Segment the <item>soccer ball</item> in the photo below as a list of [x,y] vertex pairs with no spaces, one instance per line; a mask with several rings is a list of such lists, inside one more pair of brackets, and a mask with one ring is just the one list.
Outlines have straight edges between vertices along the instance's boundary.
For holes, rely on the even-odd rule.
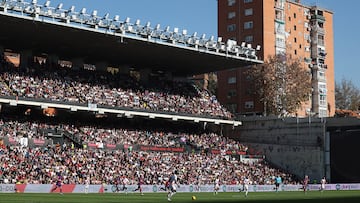
[[196,200],[196,196],[192,196],[192,200]]

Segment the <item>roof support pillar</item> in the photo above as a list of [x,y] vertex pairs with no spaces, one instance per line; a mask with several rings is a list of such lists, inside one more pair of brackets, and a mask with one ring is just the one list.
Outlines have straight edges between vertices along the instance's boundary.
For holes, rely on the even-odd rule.
[[81,58],[75,58],[71,60],[72,64],[72,68],[75,70],[83,69],[84,65],[84,60]]
[[32,65],[34,58],[33,59],[33,54],[31,50],[23,50],[21,51],[20,52],[20,68],[28,68],[30,64],[31,65]]
[[0,64],[1,62],[2,61],[4,60],[4,47],[0,45]]
[[47,60],[49,64],[55,64],[57,66],[59,61],[59,57],[57,55],[53,54],[49,55],[48,54]]
[[105,71],[106,71],[106,70],[108,67],[108,63],[104,61],[100,61],[102,62],[98,62],[94,65],[96,66],[96,70]]
[[143,83],[148,83],[149,81],[149,76],[151,72],[151,69],[141,69],[140,72],[140,82]]

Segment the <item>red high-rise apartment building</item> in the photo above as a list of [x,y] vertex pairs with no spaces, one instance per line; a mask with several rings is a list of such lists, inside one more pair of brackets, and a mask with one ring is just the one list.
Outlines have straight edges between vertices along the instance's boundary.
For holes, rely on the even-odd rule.
[[[333,35],[333,13],[328,10],[314,6],[303,5],[299,0],[292,1],[288,0],[218,0],[218,35],[225,39],[231,39],[236,40],[238,44],[245,42],[254,46],[261,45],[261,50],[257,53],[260,59],[264,60],[270,55],[281,53],[286,53],[290,54],[294,57],[299,57],[303,62],[304,68],[310,68],[312,75],[312,95],[309,95],[309,101],[304,103],[297,113],[298,116],[307,116],[311,114],[321,117],[333,116],[335,112],[335,97]],[[244,72],[249,67],[241,68],[218,72],[218,98],[222,104],[226,105],[228,109],[240,115],[264,114],[263,104],[255,97],[249,80],[245,77]]]

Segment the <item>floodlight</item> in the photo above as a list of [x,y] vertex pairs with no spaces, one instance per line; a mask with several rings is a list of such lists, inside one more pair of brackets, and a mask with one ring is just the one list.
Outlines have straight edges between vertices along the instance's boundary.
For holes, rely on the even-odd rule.
[[47,13],[47,14],[51,16],[52,14],[52,10],[49,9]]
[[212,41],[214,41],[214,36],[211,36],[209,40]]
[[77,18],[77,16],[75,15],[71,15],[71,20],[76,20]]
[[49,7],[50,5],[50,1],[48,1],[50,0],[46,1],[44,5],[45,7]]
[[245,47],[246,46],[246,42],[242,42],[241,45],[241,47]]
[[251,49],[252,47],[252,45],[251,44],[247,44],[247,48]]
[[130,22],[130,18],[128,16],[125,21],[125,23],[129,23]]
[[217,40],[217,42],[220,42],[218,43],[222,42],[222,37],[218,37]]
[[103,19],[107,20],[109,16],[109,13],[106,13],[103,18]]
[[75,6],[71,6],[69,10],[67,11],[70,12],[74,12],[75,10]]
[[171,27],[167,26],[164,31],[167,32],[169,32],[170,28]]
[[135,23],[135,25],[139,26],[140,24],[140,20],[138,18]]
[[25,12],[30,12],[31,8],[32,7],[28,6],[25,8]]
[[86,12],[86,8],[82,8],[81,12],[80,12],[83,16]]
[[193,37],[195,38],[197,36],[197,32],[194,32],[192,36]]
[[61,2],[59,5],[58,3],[57,10],[58,10],[62,9],[63,5]]
[[150,27],[151,23],[149,22],[147,22],[146,25],[146,27]]
[[261,47],[260,45],[257,45],[256,48],[257,51],[260,51]]
[[35,13],[38,14],[40,13],[41,9],[38,7],[35,8]]
[[98,16],[97,15],[97,10],[93,10],[92,15],[94,17]]
[[227,41],[227,45],[230,46],[235,46],[237,43],[237,41],[229,39]]
[[114,19],[112,20],[116,21],[119,21],[119,15],[115,15]]
[[174,33],[178,33],[179,28],[174,27],[176,28],[174,28]]
[[187,30],[183,30],[182,33],[183,35],[187,35]]
[[157,24],[155,28],[155,30],[160,30],[160,24]]
[[205,39],[206,35],[204,33],[201,38],[201,39]]
[[35,4],[33,5],[37,4],[37,0],[32,0],[32,4]]

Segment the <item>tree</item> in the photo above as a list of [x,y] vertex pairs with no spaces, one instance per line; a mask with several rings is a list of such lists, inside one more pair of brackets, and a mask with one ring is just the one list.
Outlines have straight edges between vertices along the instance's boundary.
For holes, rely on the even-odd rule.
[[254,66],[245,72],[253,81],[255,92],[258,96],[260,100],[264,105],[264,113],[266,114],[280,116],[287,116],[296,112],[304,101],[308,101],[311,93],[311,75],[310,71],[302,66],[300,60],[292,58],[290,55],[270,55],[264,64]]
[[336,99],[335,104],[337,109],[347,110],[351,110],[355,111],[359,110],[360,104],[360,90],[349,80],[347,80],[343,78],[340,83],[335,83],[335,97]]

